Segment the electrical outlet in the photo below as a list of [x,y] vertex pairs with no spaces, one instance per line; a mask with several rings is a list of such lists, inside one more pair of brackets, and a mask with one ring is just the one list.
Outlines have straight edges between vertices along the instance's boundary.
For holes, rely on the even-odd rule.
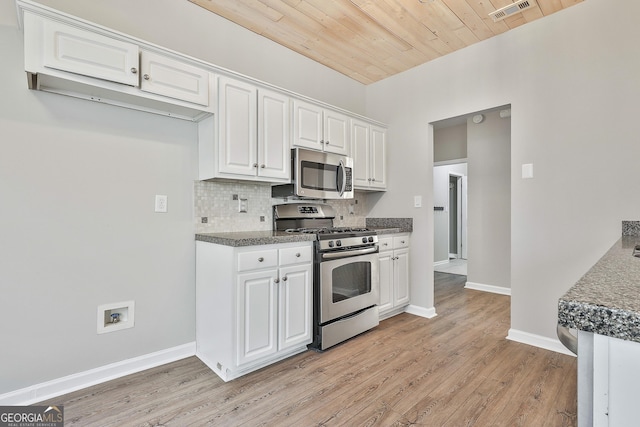
[[156,195],[155,198],[155,212],[160,213],[166,213],[168,209],[167,210],[168,202],[168,197],[165,195]]
[[248,211],[248,200],[245,198],[240,198],[238,199],[239,203],[238,208],[240,213],[247,213]]

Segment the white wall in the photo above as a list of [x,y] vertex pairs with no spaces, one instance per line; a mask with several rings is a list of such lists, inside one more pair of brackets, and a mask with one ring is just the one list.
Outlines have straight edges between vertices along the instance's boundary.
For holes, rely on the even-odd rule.
[[[389,190],[372,207],[371,216],[413,216],[412,259],[433,260],[433,215],[429,208],[433,185],[432,166],[433,133],[428,123],[511,103],[511,253],[512,329],[553,339],[557,320],[557,300],[620,236],[621,220],[640,218],[640,202],[635,185],[640,146],[637,142],[640,126],[637,116],[637,101],[640,97],[640,56],[636,54],[640,28],[635,21],[640,14],[640,3],[621,0],[590,0],[367,87],[368,113],[390,123]],[[412,303],[426,307],[433,306],[432,262],[412,263]],[[521,180],[521,166],[525,163],[534,163],[534,180]],[[414,194],[424,194],[425,209],[414,209],[411,204]],[[623,14],[611,14],[610,10],[624,10]]]
[[[2,343],[0,370],[0,394],[119,361],[191,342],[195,339],[194,311],[195,307],[193,184],[197,176],[197,128],[193,123],[46,93],[28,91],[23,62],[23,45],[13,1],[1,1],[0,6],[0,47],[3,54],[0,70],[0,284],[2,290],[0,336]],[[171,47],[214,62],[218,58],[226,66],[343,107],[359,111],[364,107],[364,86],[259,37],[241,30],[185,1],[111,1],[93,2],[61,0],[45,2],[85,13],[85,17],[132,32],[157,44],[167,42]],[[97,305],[135,299],[136,313],[135,328],[102,335],[96,333]],[[159,215],[153,212],[154,194],[168,194],[169,213]]]
[[511,179],[510,118],[499,118],[499,111],[483,112],[485,119],[479,124],[473,123],[470,117],[467,124],[468,186],[468,247],[467,280],[476,286],[485,285],[503,288],[510,288],[511,212]]

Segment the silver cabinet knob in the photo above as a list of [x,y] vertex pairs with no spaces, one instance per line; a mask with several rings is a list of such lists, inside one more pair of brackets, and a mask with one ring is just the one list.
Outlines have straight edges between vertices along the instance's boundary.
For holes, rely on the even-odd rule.
[[326,143],[324,144],[329,145],[330,141],[329,142],[328,140],[324,142]]
[[259,257],[258,260],[259,262],[263,262],[264,260],[264,258],[263,257]]
[[286,276],[281,279],[286,282],[288,279]]
[[299,258],[301,255],[300,253],[296,253],[296,255],[295,256]]
[[132,67],[130,70],[132,74],[137,74],[138,70],[136,69],[138,68]]
[[255,162],[253,165],[254,168],[257,168],[258,166],[257,162],[256,164]]
[[383,246],[388,246],[388,243],[383,243]]
[[261,164],[260,167],[264,169],[266,166],[265,164]]
[[372,178],[371,181],[375,182],[376,181],[375,178]]
[[277,277],[275,280],[274,278],[274,283],[278,284],[280,281]]
[[150,80],[150,76],[148,74],[144,74],[143,77],[145,80]]
[[402,240],[401,243],[404,244],[405,242],[406,241]]

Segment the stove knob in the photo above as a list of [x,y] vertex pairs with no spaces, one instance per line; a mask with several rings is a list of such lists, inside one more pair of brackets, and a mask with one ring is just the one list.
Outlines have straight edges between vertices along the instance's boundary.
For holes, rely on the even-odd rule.
[[341,245],[342,247],[342,243],[341,240],[337,240],[336,242],[336,246],[340,247]]
[[368,237],[368,242],[373,242],[374,240],[374,238],[372,237]]
[[362,238],[362,243],[367,243],[367,238],[365,237]]
[[334,247],[334,243],[333,241],[329,241],[328,244],[328,245],[330,248]]

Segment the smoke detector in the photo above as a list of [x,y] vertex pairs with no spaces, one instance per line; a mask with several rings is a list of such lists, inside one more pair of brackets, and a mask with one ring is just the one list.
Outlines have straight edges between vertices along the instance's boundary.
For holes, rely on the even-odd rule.
[[501,8],[489,14],[492,18],[494,22],[500,21],[514,14],[519,13],[525,10],[536,6],[535,0],[519,0],[510,5]]

